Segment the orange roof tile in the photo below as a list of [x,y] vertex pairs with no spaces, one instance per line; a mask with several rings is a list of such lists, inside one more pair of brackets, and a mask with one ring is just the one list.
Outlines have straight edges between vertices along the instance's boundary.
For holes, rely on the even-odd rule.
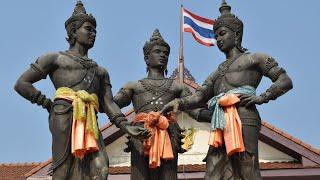
[[19,180],[24,178],[24,174],[28,172],[32,169],[40,165],[40,163],[36,163],[34,162],[32,163],[15,163],[3,164],[5,163],[0,164],[0,179],[3,180]]

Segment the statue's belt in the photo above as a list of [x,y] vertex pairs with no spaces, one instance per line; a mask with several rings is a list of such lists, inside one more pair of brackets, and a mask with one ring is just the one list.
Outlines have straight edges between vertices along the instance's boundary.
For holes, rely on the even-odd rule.
[[83,158],[85,154],[92,152],[98,151],[99,149],[97,142],[97,140],[99,137],[99,131],[96,117],[96,113],[99,109],[98,95],[94,94],[90,94],[84,90],[75,91],[66,87],[62,87],[57,89],[54,99],[64,99],[72,102],[73,112],[73,117],[71,137],[71,153],[75,156],[81,159]]
[[160,166],[161,164],[161,159],[164,159],[169,160],[174,158],[171,141],[169,135],[167,131],[168,126],[169,128],[169,123],[173,123],[176,122],[176,118],[174,114],[170,114],[166,117],[162,115],[158,112],[152,112],[154,111],[147,113],[140,113],[136,115],[134,120],[133,123],[137,123],[141,122],[144,123],[144,128],[148,129],[151,133],[151,137],[150,137],[144,141],[144,153],[149,156],[149,167],[152,168],[156,168]]
[[214,147],[218,147],[224,145],[225,143],[226,151],[229,156],[237,152],[244,152],[245,150],[242,133],[242,124],[236,106],[237,103],[240,102],[239,94],[244,94],[255,95],[255,88],[248,86],[241,86],[243,87],[236,88],[231,90],[226,93],[219,94],[219,95],[214,97],[210,100],[208,102],[209,109],[213,111],[212,119],[211,123],[211,127],[213,131],[210,133],[209,142],[208,144]]

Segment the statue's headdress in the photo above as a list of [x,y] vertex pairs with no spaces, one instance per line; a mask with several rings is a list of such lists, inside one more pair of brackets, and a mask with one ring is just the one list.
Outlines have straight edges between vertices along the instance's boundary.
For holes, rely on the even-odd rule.
[[238,17],[231,13],[231,6],[228,5],[225,0],[222,0],[222,4],[219,10],[221,14],[215,21],[213,26],[213,30],[216,31],[218,28],[223,27],[227,27],[233,31],[238,33],[238,37],[239,37],[237,44],[237,48],[241,51],[243,52],[247,50],[241,46],[243,31],[243,23]]
[[[89,22],[96,27],[96,21],[94,17],[90,14],[87,14],[83,4],[80,0],[78,0],[73,13],[69,19],[65,22],[65,27],[67,31],[69,38],[67,39],[70,44],[70,41],[73,41],[71,37],[72,31],[73,29],[77,29],[81,27],[84,22]],[[72,45],[72,42],[71,43]]]
[[144,46],[143,49],[144,54],[145,58],[149,55],[151,50],[154,47],[152,46],[158,45],[167,47],[169,52],[170,52],[170,47],[168,43],[166,42],[165,41],[162,37],[158,29],[155,29],[149,41],[146,41]]

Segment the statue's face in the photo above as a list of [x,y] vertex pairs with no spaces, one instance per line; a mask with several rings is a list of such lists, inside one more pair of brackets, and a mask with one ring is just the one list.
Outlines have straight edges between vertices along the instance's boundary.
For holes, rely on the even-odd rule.
[[94,26],[89,22],[84,22],[81,27],[77,29],[75,33],[76,33],[76,42],[88,48],[89,49],[93,47],[94,45],[95,40],[96,36],[96,31],[95,26]]
[[168,62],[169,52],[168,48],[164,46],[158,45],[154,45],[151,50],[149,55],[148,55],[146,60],[147,66],[152,67],[166,67]]
[[229,28],[227,27],[220,27],[215,31],[215,35],[217,42],[218,47],[220,50],[221,51],[225,53],[229,52],[232,48],[236,47],[236,33]]

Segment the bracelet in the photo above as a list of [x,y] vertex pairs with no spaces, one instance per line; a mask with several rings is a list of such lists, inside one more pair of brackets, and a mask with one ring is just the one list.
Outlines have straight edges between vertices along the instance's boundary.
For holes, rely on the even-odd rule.
[[31,96],[31,100],[30,100],[32,104],[36,103],[38,99],[41,94],[41,93],[42,92],[38,91]]
[[52,104],[50,99],[46,98],[46,96],[40,93],[42,92],[38,91],[32,95],[31,100],[30,100],[32,104],[36,104],[35,103],[40,106],[41,106],[46,109],[48,109],[49,106],[50,108],[51,104]]
[[267,103],[269,102],[269,99],[266,91],[265,93],[263,93],[260,95],[263,99],[264,101],[262,102]]
[[181,98],[177,99],[178,106],[178,110],[182,111],[183,109],[184,111],[185,106],[185,102],[184,98]]

